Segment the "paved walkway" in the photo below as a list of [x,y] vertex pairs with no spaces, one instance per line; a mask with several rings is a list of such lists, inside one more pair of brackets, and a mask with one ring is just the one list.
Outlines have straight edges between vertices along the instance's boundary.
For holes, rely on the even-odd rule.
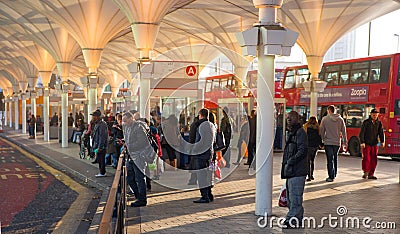
[[[156,183],[162,183],[162,187],[153,182],[152,192],[148,196],[148,206],[140,208],[128,208],[127,213],[130,226],[128,233],[256,233],[280,233],[284,232],[295,233],[399,233],[400,225],[400,207],[399,162],[386,160],[379,160],[376,176],[379,180],[367,180],[361,179],[361,159],[347,156],[339,156],[339,171],[337,179],[332,183],[324,182],[327,175],[325,155],[320,151],[316,159],[316,165],[315,180],[306,184],[304,199],[305,216],[315,220],[317,228],[283,231],[275,221],[286,214],[287,209],[278,207],[277,200],[280,188],[284,181],[279,178],[280,171],[281,153],[275,154],[274,159],[273,212],[273,220],[264,228],[258,227],[266,224],[254,215],[255,205],[255,175],[249,175],[247,167],[241,164],[238,168],[223,169],[224,175],[231,174],[221,182],[214,187],[215,202],[207,204],[195,204],[191,201],[199,199],[199,192],[188,186],[183,189],[170,189],[170,187],[180,188],[186,184],[189,174],[185,172],[167,170]],[[111,185],[113,169],[107,168],[109,177],[97,179],[93,176],[98,172],[97,166],[78,158],[78,145],[71,144],[69,148],[63,149],[58,142],[53,140],[49,143],[44,143],[42,139],[29,140],[14,131],[7,131],[4,135],[36,154],[38,154],[67,171],[71,171],[79,178],[98,188],[106,188]],[[379,225],[392,227],[395,223],[397,229],[379,229],[374,227]],[[371,224],[371,228],[364,226]]]

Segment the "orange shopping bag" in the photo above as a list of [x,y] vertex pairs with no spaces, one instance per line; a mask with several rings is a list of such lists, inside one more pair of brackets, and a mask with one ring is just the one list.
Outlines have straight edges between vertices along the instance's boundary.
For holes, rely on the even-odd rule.
[[241,156],[245,158],[248,158],[248,153],[247,146],[246,142],[243,141],[241,147]]

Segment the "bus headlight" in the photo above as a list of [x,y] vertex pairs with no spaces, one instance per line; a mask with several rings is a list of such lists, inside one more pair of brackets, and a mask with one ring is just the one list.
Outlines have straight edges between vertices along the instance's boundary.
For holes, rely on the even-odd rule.
[[394,131],[392,129],[388,129],[388,132],[391,133]]
[[387,147],[391,147],[391,144],[387,144]]

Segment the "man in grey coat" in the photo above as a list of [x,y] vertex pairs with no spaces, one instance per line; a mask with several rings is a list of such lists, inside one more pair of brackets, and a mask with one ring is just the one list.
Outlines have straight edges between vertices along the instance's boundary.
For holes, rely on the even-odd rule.
[[125,141],[126,148],[129,156],[127,162],[127,182],[133,191],[135,196],[138,199],[130,205],[133,207],[147,206],[146,182],[145,171],[146,164],[145,157],[146,154],[153,154],[155,153],[148,140],[146,133],[149,129],[146,123],[139,120],[140,115],[139,112],[125,112],[122,117],[123,132]]
[[333,182],[337,174],[337,167],[338,153],[343,140],[343,146],[347,146],[347,142],[346,129],[345,124],[343,118],[339,114],[335,114],[335,107],[332,105],[330,105],[327,110],[327,115],[322,119],[320,127],[320,133],[324,144],[327,160],[328,179],[327,177],[326,180],[328,182]]

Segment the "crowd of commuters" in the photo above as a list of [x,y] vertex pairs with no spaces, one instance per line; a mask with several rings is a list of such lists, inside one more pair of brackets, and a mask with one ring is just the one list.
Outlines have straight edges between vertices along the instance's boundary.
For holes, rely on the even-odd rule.
[[[141,117],[139,112],[133,111],[116,114],[115,116],[109,111],[104,114],[97,110],[90,114],[92,117],[86,129],[83,112],[76,113],[75,118],[70,114],[68,118],[68,127],[75,126],[70,142],[81,143],[86,139],[91,139],[89,151],[94,163],[99,163],[99,172],[96,177],[106,177],[106,164],[117,167],[119,154],[123,152],[126,154],[128,193],[137,199],[131,206],[138,207],[147,205],[147,191],[151,190],[151,182],[149,170],[150,162],[146,161],[146,155],[154,155],[155,170],[153,179],[158,180],[165,165],[175,168],[190,170],[191,174],[188,184],[198,184],[200,192],[200,198],[193,203],[208,203],[214,200],[212,192],[213,183],[212,174],[208,168],[216,166],[217,153],[222,153],[226,167],[230,167],[231,155],[231,142],[234,122],[229,114],[229,109],[225,107],[222,111],[222,117],[219,125],[214,113],[206,109],[201,109],[191,123],[183,114],[177,119],[173,114],[167,117],[161,116],[159,108],[151,112],[151,118],[147,120]],[[292,227],[290,221],[294,217],[298,220],[302,220],[304,213],[304,209],[302,205],[305,182],[314,180],[314,161],[319,149],[325,149],[328,176],[325,182],[333,182],[338,173],[338,154],[340,148],[347,145],[346,127],[343,119],[336,111],[334,106],[329,106],[326,114],[319,123],[316,117],[312,116],[307,120],[297,112],[291,111],[287,118],[287,132],[282,161],[281,178],[286,180],[288,206],[289,210],[286,217],[286,227]],[[369,118],[363,122],[360,134],[360,140],[363,157],[362,161],[363,179],[378,179],[375,175],[378,147],[384,147],[384,135],[382,125],[378,118],[378,113],[377,109],[372,109]],[[237,145],[238,151],[237,161],[232,164],[239,165],[244,156],[248,155],[246,165],[254,165],[256,153],[256,138],[257,120],[256,111],[252,110],[250,116],[242,115]],[[28,120],[29,138],[35,138],[35,128],[39,119],[29,113]],[[215,150],[218,133],[222,134],[225,146],[221,149]],[[51,125],[56,125],[60,122],[56,112],[51,119]],[[274,149],[280,149],[281,135],[274,143]],[[149,137],[153,138],[157,145],[157,150],[152,147]],[[282,129],[282,118],[278,124]]]
[[[314,161],[318,149],[324,149],[326,154],[328,176],[325,182],[333,182],[338,173],[338,154],[341,147],[347,147],[346,127],[343,119],[336,111],[335,106],[330,105],[327,109],[327,114],[324,116],[319,124],[315,116],[311,116],[305,124],[301,127],[301,117],[298,112],[292,111],[287,116],[288,130],[288,134],[282,159],[281,178],[286,179],[287,199],[287,205],[289,210],[286,216],[284,228],[295,228],[302,227],[302,221],[304,213],[304,209],[302,205],[305,182],[314,180]],[[379,146],[384,147],[385,143],[385,138],[381,121],[377,118],[379,113],[376,109],[371,109],[369,118],[363,121],[359,136],[362,150],[362,178],[375,180],[378,178],[374,175],[377,164],[377,156]]]

